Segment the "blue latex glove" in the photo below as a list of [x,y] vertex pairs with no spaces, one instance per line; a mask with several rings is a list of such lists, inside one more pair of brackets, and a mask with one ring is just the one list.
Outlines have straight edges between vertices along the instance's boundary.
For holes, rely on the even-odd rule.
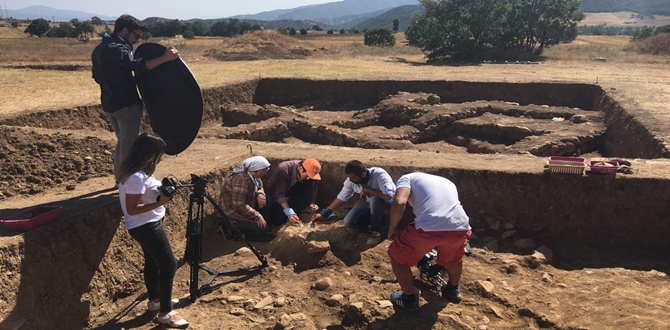
[[291,208],[287,208],[283,210],[284,214],[288,217],[290,218],[291,216],[296,215],[297,215],[295,211]]

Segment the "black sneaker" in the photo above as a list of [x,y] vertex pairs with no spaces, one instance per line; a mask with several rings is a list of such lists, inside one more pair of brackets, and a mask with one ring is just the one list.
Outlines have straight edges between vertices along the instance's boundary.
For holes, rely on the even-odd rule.
[[413,313],[419,311],[420,308],[419,303],[419,298],[418,294],[415,294],[415,298],[412,302],[408,302],[406,297],[401,293],[393,292],[390,298],[390,300],[393,304],[395,306],[401,307]]
[[443,298],[455,304],[459,304],[461,302],[462,298],[459,292],[459,288],[457,287],[453,287],[448,284],[444,284],[441,289]]

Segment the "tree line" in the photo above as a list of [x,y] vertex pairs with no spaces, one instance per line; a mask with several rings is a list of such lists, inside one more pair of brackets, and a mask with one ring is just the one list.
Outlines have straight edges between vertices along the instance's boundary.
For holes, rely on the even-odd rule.
[[88,41],[91,35],[95,33],[95,25],[101,25],[102,21],[98,17],[93,17],[93,20],[81,21],[77,19],[73,19],[69,22],[62,22],[57,26],[51,26],[47,20],[41,18],[33,20],[31,22],[23,32],[40,37],[44,36],[48,37],[63,38],[77,38],[83,41]]
[[529,59],[540,55],[545,47],[574,40],[578,33],[578,24],[585,16],[581,9],[579,0],[420,0],[421,5],[425,7],[424,13],[413,16],[411,25],[406,32],[406,37],[410,45],[420,47],[426,54],[430,62],[452,61],[475,61],[487,59]]

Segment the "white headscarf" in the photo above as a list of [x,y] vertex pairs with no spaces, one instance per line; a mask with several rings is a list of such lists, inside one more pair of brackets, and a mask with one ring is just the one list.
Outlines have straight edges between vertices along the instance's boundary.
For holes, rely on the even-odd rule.
[[259,156],[254,156],[244,160],[234,168],[233,173],[240,173],[245,172],[256,171],[264,169],[270,167],[270,163],[265,157]]
[[254,177],[250,172],[257,171],[270,167],[270,163],[265,157],[259,156],[254,156],[244,160],[233,169],[233,173],[239,173],[248,172],[248,174],[254,182],[256,190],[257,191],[262,188],[262,181],[259,179]]

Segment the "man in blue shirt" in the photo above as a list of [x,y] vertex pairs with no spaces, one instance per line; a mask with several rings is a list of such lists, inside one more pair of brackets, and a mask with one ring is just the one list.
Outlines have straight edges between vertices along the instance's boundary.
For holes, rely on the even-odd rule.
[[366,244],[373,245],[377,244],[382,241],[381,232],[383,225],[383,215],[384,209],[389,209],[395,194],[396,187],[391,177],[384,169],[377,167],[366,168],[364,164],[357,160],[353,160],[345,166],[345,172],[348,177],[343,183],[343,187],[335,200],[326,208],[322,210],[319,214],[315,215],[313,221],[317,222],[321,221],[331,215],[333,211],[337,209],[347,202],[356,193],[363,201],[355,207],[345,216],[344,221],[345,226],[352,227],[364,225],[369,223],[368,228],[370,235]]
[[133,45],[137,44],[148,29],[141,22],[131,15],[121,15],[116,21],[112,36],[105,34],[101,42],[91,53],[93,79],[100,85],[102,107],[117,137],[117,143],[113,159],[115,174],[133,142],[139,133],[142,111],[142,102],[139,97],[133,72],[140,72],[153,69],[166,62],[179,58],[179,52],[173,47],[167,48],[165,53],[160,57],[150,60],[133,57]]

